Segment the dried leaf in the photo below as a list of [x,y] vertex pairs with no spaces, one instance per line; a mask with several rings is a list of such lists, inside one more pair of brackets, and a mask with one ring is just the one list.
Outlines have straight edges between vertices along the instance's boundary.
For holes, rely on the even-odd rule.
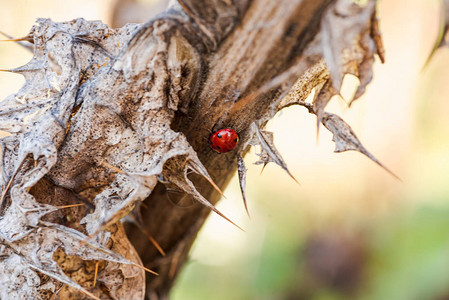
[[292,179],[299,184],[299,183],[290,172],[287,167],[282,157],[276,148],[273,141],[273,132],[261,131],[255,123],[252,123],[251,128],[255,132],[257,139],[258,143],[261,147],[261,152],[262,153],[258,154],[260,160],[254,164],[264,164],[264,166],[270,162],[274,162],[283,168]]
[[247,170],[245,166],[243,158],[239,155],[237,155],[238,163],[238,170],[239,182],[243,200],[245,209],[248,215],[249,218],[250,216],[249,211],[247,206],[246,191],[246,174]]
[[375,7],[376,1],[369,0],[367,4],[363,6],[351,1],[339,0],[328,9],[322,21],[322,43],[323,55],[330,73],[334,89],[339,92],[345,72],[344,63],[345,65],[344,50],[353,48],[354,42],[358,36],[365,32],[369,32],[369,26],[372,13]]
[[[361,59],[354,64],[348,64],[346,67],[346,73],[353,74],[359,78],[360,83],[352,99],[349,104],[350,107],[353,102],[359,98],[365,93],[366,87],[371,81],[373,77],[373,72],[372,67],[374,63],[374,55],[376,48],[374,41],[369,33],[364,33],[360,38],[359,43],[360,47],[359,56]],[[355,58],[358,55],[353,54]]]
[[[46,222],[41,222],[40,227],[29,230],[24,234],[11,240],[7,240],[2,236],[0,239],[1,244],[8,247],[3,248],[2,256],[12,251],[16,255],[20,255],[20,260],[32,268],[63,283],[67,284],[96,299],[98,299],[80,285],[67,276],[60,267],[53,259],[54,252],[59,248],[63,249],[67,254],[80,256],[82,259],[91,260],[102,260],[113,261],[117,263],[137,266],[136,263],[128,260],[99,244],[92,242],[85,243],[87,236],[75,230],[59,225]],[[11,217],[7,215],[1,221],[4,225]],[[2,285],[8,282],[2,281]]]
[[328,81],[329,77],[329,73],[326,67],[324,60],[323,59],[311,67],[299,78],[291,89],[288,95],[282,99],[277,110],[306,101],[307,97],[311,94],[313,90],[321,90],[324,84]]
[[372,66],[374,62],[374,55],[377,53],[383,63],[385,57],[385,53],[382,42],[376,13],[375,0],[370,0],[365,4],[358,4],[352,1],[341,0],[330,6],[322,22],[323,27],[322,40],[323,55],[330,73],[334,89],[339,92],[341,87],[342,81],[345,74],[352,74],[358,77],[360,82],[359,86],[354,96],[349,105],[350,105],[364,93],[367,85],[372,79]]
[[324,109],[334,95],[338,94],[333,87],[330,79],[328,79],[317,94],[314,100],[313,101],[313,108],[316,113],[317,119],[317,139],[319,135],[319,128],[323,118],[324,114],[325,114]]
[[397,176],[384,165],[379,161],[369,152],[366,149],[359,140],[349,125],[337,115],[328,113],[325,113],[322,122],[325,127],[333,133],[333,140],[336,145],[335,152],[342,152],[350,150],[354,150],[359,152],[363,154],[369,158],[385,170],[394,177],[399,180],[401,179]]
[[[26,82],[18,93],[7,98],[0,105],[0,130],[10,134],[1,140],[2,160],[1,193],[8,204],[1,217],[0,239],[5,241],[6,251],[16,248],[24,263],[57,280],[90,295],[86,290],[66,275],[53,258],[54,253],[60,246],[65,253],[89,260],[105,260],[107,270],[112,262],[132,263],[107,248],[94,247],[91,240],[95,236],[104,246],[114,239],[116,233],[104,231],[132,210],[136,201],[144,200],[151,192],[167,160],[179,156],[186,157],[189,164],[183,164],[185,170],[192,169],[212,181],[184,136],[169,128],[180,97],[187,97],[192,91],[181,86],[186,79],[195,81],[195,50],[176,38],[176,32],[168,44],[166,32],[170,27],[146,27],[138,33],[154,32],[154,39],[139,40],[140,35],[136,35],[134,42],[129,44],[128,52],[120,52],[119,44],[126,45],[138,28],[135,24],[115,31],[100,22],[89,22],[79,19],[71,22],[57,23],[41,18],[29,34],[34,38],[35,54],[29,64],[11,71],[24,74]],[[71,191],[82,191],[82,198],[95,204],[95,210],[86,216],[78,215],[90,237],[68,227],[58,227],[56,231],[45,229],[55,225],[42,222],[41,217],[58,208],[48,205],[39,204],[29,191],[44,175],[56,185]],[[33,237],[36,231],[46,230],[47,255],[44,259],[45,264],[33,258],[34,249],[40,245]],[[142,55],[139,42],[153,43],[155,47],[146,47],[148,56]],[[125,82],[131,78],[136,82],[139,77],[148,88],[141,89],[141,84],[129,85]],[[113,293],[127,294],[124,289],[133,288],[129,283]],[[183,77],[179,73],[189,67],[189,76]],[[167,82],[172,82],[172,88],[167,95],[166,89]],[[115,250],[120,253],[128,246],[124,244]],[[14,285],[19,291],[28,288],[24,286]],[[110,96],[113,89],[121,98]],[[75,114],[71,114],[78,105],[82,106]],[[82,234],[83,244],[79,244],[78,237]],[[2,285],[9,286],[11,281],[3,281]],[[107,255],[100,254],[108,249]],[[138,259],[134,251],[133,258]]]
[[[166,168],[163,173],[165,178],[177,186],[185,192],[190,195],[201,204],[214,212],[224,219],[232,224],[241,230],[244,231],[242,228],[232,221],[222,213],[206,199],[199,193],[191,181],[187,177],[189,168],[185,168],[181,171],[175,161],[171,160],[168,164]],[[196,172],[196,169],[190,168],[192,170]],[[182,177],[179,175],[182,174]]]

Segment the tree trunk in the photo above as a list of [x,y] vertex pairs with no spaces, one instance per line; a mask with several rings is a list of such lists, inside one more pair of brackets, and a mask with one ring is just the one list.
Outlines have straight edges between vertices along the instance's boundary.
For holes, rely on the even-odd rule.
[[[129,25],[115,31],[98,22],[90,22],[80,19],[58,24],[43,18],[20,43],[34,43],[34,57],[27,65],[10,71],[23,74],[27,82],[18,93],[5,99],[0,107],[1,158],[1,198],[0,241],[1,299],[24,297],[64,299],[97,298],[128,299],[165,299],[187,258],[191,246],[210,211],[220,214],[212,205],[220,199],[220,193],[238,167],[243,194],[245,173],[242,157],[251,145],[261,145],[260,163],[275,162],[288,171],[268,132],[262,130],[266,122],[284,107],[296,104],[304,106],[333,133],[337,151],[357,150],[379,163],[360,143],[348,125],[337,116],[325,112],[324,108],[332,96],[338,93],[344,73],[357,74],[361,83],[356,97],[360,97],[371,78],[371,68],[375,51],[383,58],[375,11],[375,1],[325,0],[241,0],[213,0],[209,1],[179,0],[165,12],[142,25]],[[240,141],[233,151],[223,154],[215,153],[207,143],[211,133],[227,126],[239,132]],[[304,102],[315,87],[316,95],[312,103]],[[199,201],[197,205],[181,207],[193,199]],[[144,273],[141,264],[159,274]]]

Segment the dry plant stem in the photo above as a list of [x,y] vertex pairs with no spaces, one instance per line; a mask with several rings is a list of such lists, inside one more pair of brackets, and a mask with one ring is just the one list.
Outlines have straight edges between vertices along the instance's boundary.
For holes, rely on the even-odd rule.
[[[231,117],[226,113],[243,98],[295,64],[302,52],[318,31],[321,16],[329,1],[303,1],[292,5],[291,1],[253,1],[241,24],[224,42],[219,48],[218,52],[210,55],[207,76],[197,99],[185,113],[179,113],[173,126],[175,130],[184,132],[218,186],[225,186],[237,168],[236,152],[220,155],[210,150],[206,141],[210,131],[224,126],[234,128],[243,136],[248,136],[250,125],[270,111],[273,98],[292,86],[297,77],[283,83],[284,87],[260,95],[251,103],[245,104]],[[141,210],[149,233],[153,235],[167,253],[167,257],[161,258],[156,249],[149,247],[147,243],[141,244],[142,236],[135,228],[127,231],[130,239],[136,247],[142,260],[150,269],[154,268],[161,276],[147,279],[147,292],[155,292],[162,295],[168,292],[173,283],[173,278],[170,274],[175,255],[181,255],[175,268],[178,273],[187,258],[191,245],[210,211],[198,205],[182,207],[173,204],[179,201],[189,204],[193,201],[189,195],[168,193],[172,201],[168,201],[166,190],[160,183],[145,202],[147,208]],[[211,203],[215,203],[220,197],[204,179],[196,184],[201,192]],[[310,65],[316,62],[311,58]]]
[[[260,163],[275,162],[290,174],[280,154],[275,148],[272,133],[263,131],[264,124],[285,106],[302,103],[314,87],[322,88],[331,78],[338,88],[344,73],[356,74],[361,80],[360,95],[371,78],[371,67],[376,49],[371,26],[375,0],[361,7],[349,0],[209,0],[178,0],[168,11],[143,25],[131,25],[115,31],[98,22],[89,22],[80,19],[63,23],[40,20],[29,36],[33,38],[35,55],[30,64],[12,71],[24,74],[28,82],[17,94],[5,99],[0,110],[0,130],[11,132],[11,136],[1,140],[2,154],[0,184],[6,205],[0,223],[0,257],[11,257],[10,261],[0,259],[0,268],[17,273],[23,285],[3,292],[12,297],[26,289],[27,296],[44,299],[58,288],[58,298],[77,299],[94,295],[99,298],[165,299],[187,259],[192,244],[211,210],[221,215],[213,206],[220,198],[220,193],[237,169],[237,156],[243,157],[251,144],[261,146]],[[229,126],[239,132],[241,139],[237,148],[226,154],[218,154],[210,149],[207,141],[210,131]],[[332,123],[339,151],[362,149],[349,126],[342,121]],[[23,278],[30,272],[39,283],[28,284]],[[239,178],[245,178],[246,169],[240,160]],[[119,222],[130,213],[135,215],[128,218],[139,224]],[[324,101],[320,108],[320,116],[327,118]],[[144,274],[144,268],[153,270],[160,275]],[[45,241],[48,252],[38,251]],[[37,243],[43,231],[47,238]],[[352,133],[349,146],[347,132]],[[21,264],[14,264],[13,259],[21,260]]]

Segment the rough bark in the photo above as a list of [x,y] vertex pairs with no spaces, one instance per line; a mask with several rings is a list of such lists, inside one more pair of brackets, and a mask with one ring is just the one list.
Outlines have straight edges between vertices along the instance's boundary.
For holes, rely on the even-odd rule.
[[[261,146],[260,163],[275,162],[288,172],[287,166],[273,144],[271,133],[262,130],[266,122],[284,107],[296,104],[305,106],[333,133],[338,151],[357,150],[375,160],[343,120],[323,111],[332,94],[338,94],[344,73],[357,74],[361,82],[357,97],[361,95],[371,78],[371,66],[376,52],[382,53],[375,15],[375,0],[363,4],[348,0],[245,0],[241,1],[221,0],[179,0],[162,14],[142,25],[130,25],[115,31],[98,22],[90,22],[80,19],[63,23],[40,19],[26,39],[34,42],[34,59],[26,65],[11,71],[22,73],[27,80],[22,90],[2,101],[0,111],[0,131],[7,136],[0,140],[2,148],[1,167],[2,216],[0,220],[0,269],[13,275],[1,280],[1,298],[13,298],[21,293],[27,297],[64,299],[99,298],[165,299],[187,257],[190,247],[210,211],[218,212],[213,206],[221,197],[217,187],[223,188],[237,168],[237,158],[244,155],[250,145]],[[217,154],[210,149],[207,141],[210,133],[224,127],[231,127],[239,133],[241,139],[236,149],[226,154]],[[304,101],[315,87],[317,96],[312,104]],[[239,159],[239,176],[244,181],[245,167]],[[144,274],[140,264],[160,274]],[[65,208],[60,206],[80,203],[84,206]],[[95,268],[100,272],[94,287]],[[200,203],[183,207],[193,201]]]

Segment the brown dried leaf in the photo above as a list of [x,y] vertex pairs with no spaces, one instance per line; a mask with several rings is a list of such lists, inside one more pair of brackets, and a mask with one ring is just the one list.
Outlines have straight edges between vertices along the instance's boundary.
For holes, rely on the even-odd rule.
[[354,63],[350,63],[346,65],[345,71],[358,77],[360,82],[360,83],[352,99],[349,104],[350,107],[353,102],[359,98],[365,93],[366,87],[371,81],[373,77],[373,72],[372,68],[374,63],[374,54],[376,50],[376,46],[374,41],[369,33],[365,33],[360,37],[359,44],[360,48],[354,50],[354,52],[358,52],[358,55],[352,54],[353,57],[360,57],[360,59]]
[[[2,255],[12,252],[20,257],[20,262],[34,269],[63,283],[67,284],[92,297],[98,299],[80,285],[65,274],[61,268],[53,259],[54,252],[59,248],[63,249],[68,255],[76,255],[85,260],[104,260],[124,264],[137,266],[137,264],[121,256],[97,243],[91,242],[85,242],[88,237],[77,231],[64,226],[46,222],[40,222],[39,226],[26,231],[20,236],[16,236],[12,239],[5,239],[4,234],[0,238],[1,245],[4,245]],[[3,226],[11,220],[11,215],[7,213],[1,221]],[[17,274],[17,276],[25,275],[28,271],[24,270],[24,274]],[[2,280],[2,286],[9,281],[3,282]],[[135,268],[140,272],[142,272],[140,268]],[[29,287],[34,289],[35,287]]]
[[278,110],[286,107],[304,102],[314,89],[319,91],[328,80],[329,78],[329,73],[326,67],[326,65],[323,59],[322,59],[304,72],[304,74],[299,78],[291,89],[288,95],[282,99],[278,106]]
[[294,177],[288,169],[287,166],[282,157],[276,148],[274,144],[273,137],[273,132],[261,131],[256,123],[252,123],[251,128],[255,133],[257,138],[256,140],[261,147],[261,153],[259,153],[259,160],[254,164],[264,164],[264,166],[270,162],[273,162],[277,164],[283,169],[287,172],[287,173],[295,182],[299,183]]
[[[42,225],[41,217],[56,209],[50,205],[40,205],[28,191],[45,175],[56,185],[71,191],[83,193],[80,197],[95,204],[95,210],[86,216],[77,214],[91,238],[84,236],[84,248],[76,244],[74,234],[83,234],[67,227],[47,232],[48,256],[44,259],[49,264],[32,265],[44,274],[80,290],[79,284],[65,275],[52,257],[64,239],[68,243],[62,247],[65,253],[89,260],[107,260],[106,269],[113,262],[126,263],[124,259],[110,250],[110,255],[101,257],[99,248],[92,248],[91,237],[99,238],[104,246],[117,234],[104,230],[131,211],[136,201],[144,200],[151,192],[167,160],[179,156],[186,156],[188,163],[182,168],[194,170],[212,181],[184,136],[170,129],[170,124],[181,97],[188,97],[194,90],[183,88],[184,84],[196,81],[196,51],[176,32],[171,32],[170,21],[154,27],[147,26],[128,44],[129,39],[138,29],[137,25],[130,25],[116,31],[99,22],[89,22],[79,19],[71,22],[59,23],[41,19],[29,35],[34,37],[36,49],[33,59],[25,66],[12,70],[25,75],[26,82],[20,91],[0,103],[0,129],[10,134],[1,140],[2,154],[1,194],[6,196],[7,204],[2,216],[3,225],[0,229],[0,238],[8,242],[5,249],[21,249],[22,260],[27,263],[33,256],[32,248],[40,246],[33,237],[33,230],[43,230],[50,224]],[[116,294],[127,294],[126,288],[135,288],[131,285],[122,285]],[[143,85],[129,85],[126,81],[141,79]],[[127,51],[118,55],[121,49],[117,45],[129,45]],[[153,34],[153,39],[141,39],[146,34]],[[81,109],[73,116],[72,111],[79,105]],[[168,94],[166,87],[168,81],[172,84]],[[129,243],[123,235],[124,247]],[[8,286],[11,281],[3,281],[3,285]],[[21,291],[26,286],[14,286]],[[189,74],[181,77],[181,71]],[[31,207],[35,213],[28,213]],[[118,98],[111,95],[123,95]]]
[[313,108],[316,113],[317,119],[317,137],[318,139],[319,132],[319,128],[323,118],[324,114],[325,114],[324,109],[334,95],[338,94],[333,87],[330,79],[328,79],[317,94],[314,100],[313,101]]
[[385,170],[394,177],[399,180],[401,179],[391,171],[371,154],[366,149],[359,140],[355,134],[352,129],[345,121],[335,114],[325,113],[322,122],[327,129],[333,133],[333,140],[336,146],[335,151],[337,153],[346,151],[350,150],[354,150],[359,152],[363,154],[369,158]]
[[336,91],[340,91],[341,86],[345,70],[344,50],[352,48],[357,37],[365,32],[369,32],[369,26],[372,13],[375,7],[376,1],[369,0],[367,4],[363,6],[352,1],[339,0],[334,3],[327,11],[322,21],[322,43],[323,55],[326,61],[327,66],[330,72],[333,86]]
[[182,190],[191,196],[201,204],[214,212],[224,219],[243,231],[243,229],[227,217],[216,208],[199,193],[192,182],[188,178],[188,169],[198,172],[191,165],[183,169],[177,160],[171,160],[165,165],[167,166],[163,172],[164,178],[177,186]]

